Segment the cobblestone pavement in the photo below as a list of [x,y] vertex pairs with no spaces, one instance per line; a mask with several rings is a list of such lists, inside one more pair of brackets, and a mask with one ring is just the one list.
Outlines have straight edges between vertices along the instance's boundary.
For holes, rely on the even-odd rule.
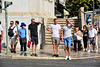
[[[99,41],[99,51],[95,53],[89,53],[84,51],[74,52],[72,49],[71,52],[71,57],[74,59],[78,59],[79,58],[83,59],[88,58],[99,57],[100,55],[100,38],[100,34],[97,36],[99,36],[98,40],[99,38],[98,43]],[[38,50],[38,53],[39,57],[48,57],[48,58],[52,57],[53,53],[52,46],[47,46],[42,50]],[[65,57],[65,53],[64,49],[61,49],[65,47],[64,46],[60,46],[60,48],[59,52],[60,58],[64,58]],[[22,58],[21,57],[25,57],[23,56],[20,57],[20,53],[20,49],[17,49],[17,53],[16,54],[10,53],[9,57],[10,56],[17,57],[18,59],[18,57]],[[6,54],[5,56],[6,50],[4,47],[2,50],[2,56],[0,57],[7,56]],[[30,55],[32,50],[30,49],[28,49],[27,52],[28,56],[26,57],[32,57]],[[73,48],[72,46],[71,48]],[[59,59],[59,58],[58,57],[58,59]]]

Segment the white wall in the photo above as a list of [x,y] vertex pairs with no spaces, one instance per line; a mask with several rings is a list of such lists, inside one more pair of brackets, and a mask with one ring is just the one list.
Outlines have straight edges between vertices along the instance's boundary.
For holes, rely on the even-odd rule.
[[[10,23],[10,21],[14,21],[18,20],[21,24],[21,22],[25,22],[27,26],[26,28],[29,29],[27,28],[30,23],[31,18],[34,17],[39,20],[42,18],[40,17],[45,18],[45,20],[48,18],[54,17],[54,0],[2,0],[4,1],[2,2],[7,1],[13,2],[13,5],[11,5],[7,8],[8,12],[8,26]],[[3,10],[3,13],[0,14],[0,20],[2,23],[2,25],[4,29],[4,39],[5,40],[1,41],[5,43],[6,41],[6,37],[5,22],[5,15],[3,14],[5,14]],[[38,50],[40,48],[41,40],[41,33],[40,32],[41,26],[40,24],[38,28],[39,34],[39,41]],[[17,47],[20,47],[19,43]],[[3,6],[4,8],[4,4],[3,2]],[[48,16],[45,15],[46,13],[47,15]],[[42,15],[44,16],[41,16]],[[46,24],[46,21],[45,22]]]

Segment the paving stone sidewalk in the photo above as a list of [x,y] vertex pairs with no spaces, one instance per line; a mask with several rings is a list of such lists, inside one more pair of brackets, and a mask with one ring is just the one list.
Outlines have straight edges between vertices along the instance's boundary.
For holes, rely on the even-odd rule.
[[[30,56],[32,52],[32,49],[27,49],[27,54],[28,56],[27,57],[21,56],[20,55],[20,49],[17,49],[17,53],[16,54],[12,53],[11,53],[8,55],[6,55],[6,48],[2,48],[2,56],[0,56],[1,57],[11,57],[13,59],[55,59],[51,56],[53,55],[53,50],[52,46],[45,46],[43,50],[42,49],[38,50],[38,57],[31,56],[33,57]],[[71,55],[72,59],[75,59],[82,58],[80,59],[89,58],[93,57],[91,58],[96,57],[100,57],[100,33],[99,35],[99,39],[98,37],[99,41],[98,40],[99,44],[99,48],[98,52],[94,53],[90,53],[83,51],[76,52],[72,50],[73,48],[72,46],[71,48]],[[57,59],[64,59],[65,55],[64,46],[60,46],[59,53],[60,57],[58,58],[54,58]]]

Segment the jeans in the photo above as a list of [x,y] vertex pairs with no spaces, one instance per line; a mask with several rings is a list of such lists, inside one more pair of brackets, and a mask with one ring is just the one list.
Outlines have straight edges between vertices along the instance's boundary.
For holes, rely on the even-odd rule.
[[84,48],[87,48],[87,36],[83,36]]
[[71,37],[67,37],[69,38],[64,38],[64,41],[65,47],[71,47]]
[[24,51],[28,50],[27,49],[27,45],[26,44],[28,43],[22,43],[20,40],[21,50],[22,52],[24,47]]
[[77,47],[79,52],[80,50],[81,52],[81,40],[74,40],[74,49],[75,51]]

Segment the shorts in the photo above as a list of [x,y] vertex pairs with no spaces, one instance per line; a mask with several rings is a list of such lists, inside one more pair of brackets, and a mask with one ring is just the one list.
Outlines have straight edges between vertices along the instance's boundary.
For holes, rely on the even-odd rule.
[[59,37],[52,37],[52,44],[58,44],[59,46],[60,39],[59,41]]
[[18,41],[18,38],[16,39],[12,37],[10,37],[9,40],[10,44],[15,45],[17,45]]
[[32,45],[36,44],[35,45],[39,44],[38,43],[38,37],[31,36],[33,37],[31,37]]
[[64,38],[64,41],[65,47],[71,47],[71,37],[67,37],[69,38]]
[[95,44],[94,36],[93,38],[89,38],[88,40],[88,44],[96,45]]

